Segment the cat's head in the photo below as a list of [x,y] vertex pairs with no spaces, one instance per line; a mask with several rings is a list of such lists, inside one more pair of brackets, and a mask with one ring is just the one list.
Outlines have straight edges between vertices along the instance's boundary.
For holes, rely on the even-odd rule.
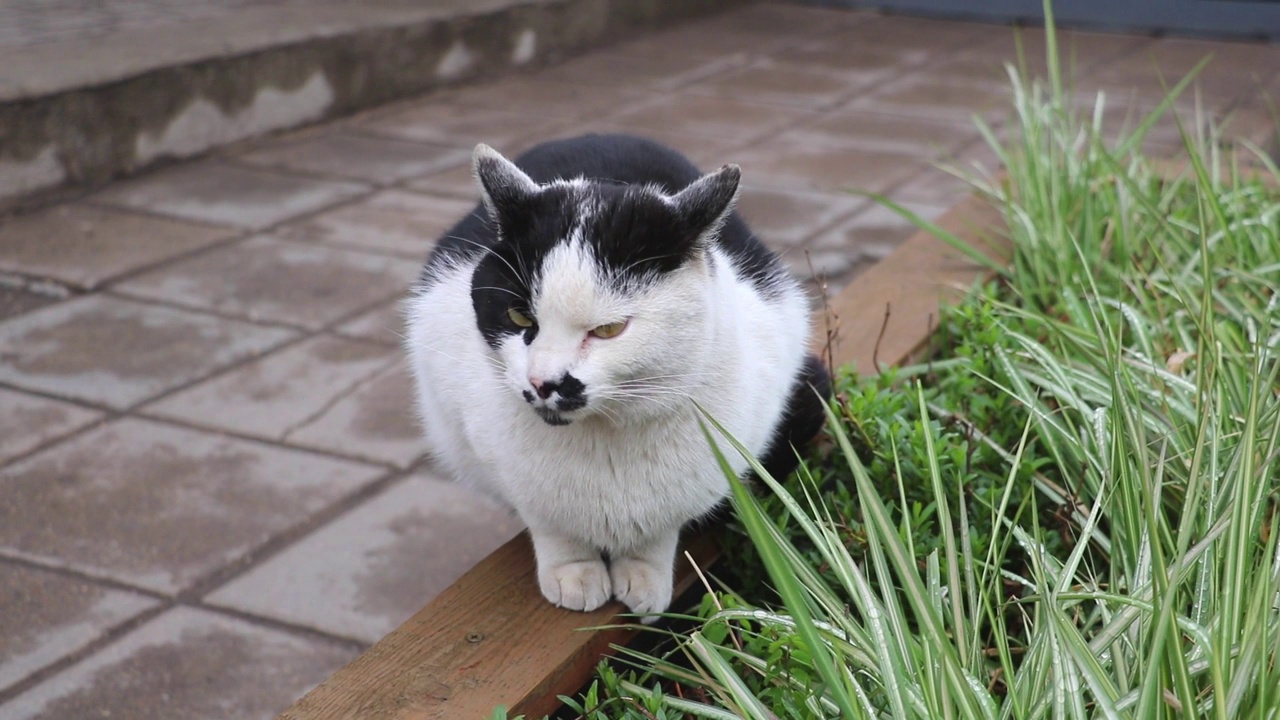
[[738,190],[740,171],[729,164],[670,195],[657,187],[578,179],[539,184],[495,150],[481,144],[474,152],[474,171],[486,206],[501,239],[482,259],[473,275],[472,298],[479,330],[503,367],[504,383],[548,424],[561,426],[593,415],[619,422],[638,413],[650,415],[683,402],[686,388],[697,381],[704,364],[710,325],[706,307],[713,270],[707,249],[730,212]]

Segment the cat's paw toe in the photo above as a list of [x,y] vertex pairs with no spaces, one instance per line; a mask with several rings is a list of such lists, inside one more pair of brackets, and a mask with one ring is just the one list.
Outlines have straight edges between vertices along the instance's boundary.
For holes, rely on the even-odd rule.
[[[673,587],[673,582],[670,570],[663,570],[646,561],[630,558],[620,558],[613,561],[610,571],[614,596],[633,612],[638,614],[659,613],[665,611],[671,602]],[[643,622],[653,622],[657,618],[647,618]]]
[[565,564],[539,571],[539,582],[542,593],[547,600],[558,606],[577,611],[590,611],[598,608],[610,599],[612,593],[609,571],[602,560],[592,560]]

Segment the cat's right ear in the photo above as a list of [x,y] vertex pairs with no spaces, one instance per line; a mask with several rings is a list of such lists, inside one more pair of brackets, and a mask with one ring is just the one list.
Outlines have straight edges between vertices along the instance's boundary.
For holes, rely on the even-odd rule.
[[491,147],[478,143],[473,152],[473,173],[480,187],[482,199],[491,216],[499,223],[511,218],[527,206],[529,201],[541,191],[539,185],[513,163]]

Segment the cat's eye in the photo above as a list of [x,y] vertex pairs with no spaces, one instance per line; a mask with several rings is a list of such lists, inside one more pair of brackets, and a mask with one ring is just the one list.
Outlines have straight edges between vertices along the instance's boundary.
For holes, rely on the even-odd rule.
[[510,307],[507,312],[508,319],[517,326],[523,328],[528,328],[534,326],[534,321],[528,316],[514,307]]
[[600,325],[592,329],[589,334],[594,337],[604,339],[608,339],[616,337],[622,333],[628,325],[628,321],[624,320],[622,321]]

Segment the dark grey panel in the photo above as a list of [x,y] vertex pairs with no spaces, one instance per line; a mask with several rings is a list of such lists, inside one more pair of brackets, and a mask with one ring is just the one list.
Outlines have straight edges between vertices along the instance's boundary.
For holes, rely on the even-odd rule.
[[[1055,17],[1060,25],[1115,30],[1138,30],[1221,36],[1251,37],[1280,43],[1280,0],[1258,0],[1250,2],[1235,0],[1069,0],[1054,4]],[[1038,0],[803,0],[808,4],[829,6],[871,8],[948,17],[1007,22],[1018,20],[1038,23],[1043,20],[1042,2]]]

